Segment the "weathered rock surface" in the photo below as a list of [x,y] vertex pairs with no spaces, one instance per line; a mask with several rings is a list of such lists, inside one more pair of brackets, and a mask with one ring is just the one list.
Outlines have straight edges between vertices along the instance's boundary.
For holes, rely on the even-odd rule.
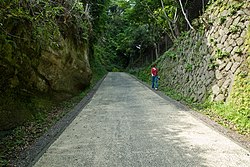
[[[91,77],[91,71],[88,59],[88,48],[78,48],[73,45],[68,41],[64,40],[63,45],[63,49],[58,51],[51,50],[48,52],[43,52],[39,62],[40,62],[37,68],[37,71],[41,77],[37,76],[41,82],[37,82],[36,87],[41,90],[45,88],[54,90],[55,91],[63,92],[73,94],[78,92],[88,85],[89,85]],[[40,84],[42,82],[47,84]]]
[[[33,105],[37,105],[31,99],[41,94],[50,96],[59,97],[60,100],[78,93],[89,85],[92,76],[88,56],[89,58],[88,44],[76,45],[73,41],[61,36],[60,39],[60,48],[56,48],[44,47],[38,52],[30,52],[18,53],[24,55],[17,57],[18,61],[13,61],[18,70],[11,70],[7,65],[0,61],[0,70],[5,76],[1,78],[0,87],[1,85],[0,104],[0,131],[11,129],[33,118],[34,116],[39,110],[29,111],[30,108],[26,107],[28,102]],[[27,46],[25,44],[26,50],[33,50],[32,46]],[[21,98],[26,99],[23,102]]]

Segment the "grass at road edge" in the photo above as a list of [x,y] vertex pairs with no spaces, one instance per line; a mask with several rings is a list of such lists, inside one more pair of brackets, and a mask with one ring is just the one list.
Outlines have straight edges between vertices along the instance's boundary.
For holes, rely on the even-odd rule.
[[[230,105],[232,104],[222,103],[218,103],[212,102],[207,99],[207,100],[201,103],[193,102],[191,98],[185,97],[179,93],[172,89],[164,85],[164,83],[160,83],[160,91],[161,91],[166,95],[188,106],[192,109],[208,117],[212,120],[231,130],[232,130],[250,140],[250,122],[249,118],[244,115],[240,114],[239,112],[235,112],[237,108],[237,107]],[[148,68],[136,69],[128,71],[131,74],[135,76],[140,80],[150,85],[151,83],[150,70],[149,66]]]

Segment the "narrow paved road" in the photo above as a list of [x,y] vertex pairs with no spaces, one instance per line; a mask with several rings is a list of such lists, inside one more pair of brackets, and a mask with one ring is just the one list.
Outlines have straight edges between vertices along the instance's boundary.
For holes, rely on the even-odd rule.
[[159,96],[153,91],[146,87],[130,76],[124,73],[109,73],[90,102],[52,145],[48,149],[37,162],[34,166],[39,167],[108,167],[201,167],[205,166],[218,167],[245,167],[250,166],[250,159],[249,152],[222,135],[210,128],[199,120],[191,116],[189,112],[180,110],[175,105]]

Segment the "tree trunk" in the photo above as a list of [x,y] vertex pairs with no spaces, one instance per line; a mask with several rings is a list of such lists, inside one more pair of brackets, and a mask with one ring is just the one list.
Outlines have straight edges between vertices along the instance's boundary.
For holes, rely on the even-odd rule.
[[158,47],[156,43],[154,43],[154,47],[156,59],[158,58]]

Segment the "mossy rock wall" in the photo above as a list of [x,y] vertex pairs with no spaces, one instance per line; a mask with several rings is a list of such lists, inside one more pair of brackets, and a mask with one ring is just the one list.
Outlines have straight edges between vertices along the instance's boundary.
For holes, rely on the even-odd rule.
[[[35,108],[37,102],[31,101],[38,96],[47,96],[59,98],[61,100],[76,94],[80,92],[89,86],[92,75],[89,62],[89,50],[88,35],[90,32],[87,22],[82,16],[78,18],[77,13],[65,13],[66,8],[72,8],[65,2],[65,6],[56,5],[50,1],[35,2],[31,1],[23,1],[19,3],[16,1],[4,1],[0,3],[0,63],[0,130],[5,130],[10,129],[24,122],[33,118],[35,114],[39,112],[40,108]],[[66,14],[68,16],[66,21],[65,19]]]
[[[177,92],[193,101],[200,102],[204,101],[207,97],[211,97],[211,101],[229,101],[229,99],[238,98],[234,92],[241,83],[249,83],[249,74],[246,70],[246,63],[249,56],[249,38],[249,33],[248,29],[250,20],[250,4],[243,1],[227,0],[218,0],[211,4],[203,15],[192,24],[196,24],[197,29],[186,33],[176,41],[174,47],[163,55],[157,62],[160,69],[160,74],[162,77],[161,84],[171,88]],[[243,96],[250,97],[249,91],[246,91]],[[244,78],[238,77],[244,73]]]
[[71,94],[75,94],[82,90],[88,86],[90,82],[92,73],[90,67],[88,57],[88,48],[86,47],[80,48],[75,46],[71,41],[62,39],[61,42],[62,43],[61,50],[56,50],[50,49],[42,52],[38,65],[31,77],[32,78],[31,82],[33,82],[40,91],[45,91],[52,90],[56,92],[63,92]]

